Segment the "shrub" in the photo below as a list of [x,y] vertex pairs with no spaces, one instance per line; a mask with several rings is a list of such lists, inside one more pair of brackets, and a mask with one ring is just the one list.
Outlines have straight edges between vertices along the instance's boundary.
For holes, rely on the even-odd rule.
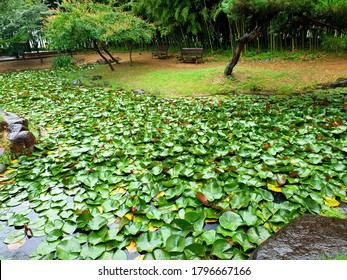
[[71,57],[66,55],[62,55],[54,59],[53,64],[52,62],[52,67],[55,68],[70,68],[74,66],[74,63]]
[[344,37],[325,37],[322,42],[322,46],[323,50],[328,51],[340,52],[344,52],[347,53],[347,36],[342,36]]

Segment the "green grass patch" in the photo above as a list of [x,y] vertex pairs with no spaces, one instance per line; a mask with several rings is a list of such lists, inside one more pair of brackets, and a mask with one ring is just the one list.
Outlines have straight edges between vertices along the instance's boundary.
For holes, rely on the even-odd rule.
[[[225,77],[223,73],[225,66],[216,66],[209,68],[199,68],[199,64],[193,69],[153,69],[139,65],[131,67],[124,67],[117,69],[113,72],[106,66],[97,67],[92,69],[76,70],[64,75],[71,80],[77,79],[81,79],[84,84],[90,86],[101,85],[105,82],[115,88],[122,88],[129,91],[136,89],[142,89],[147,92],[161,96],[173,97],[186,96],[190,97],[199,96],[210,96],[223,94],[248,93],[263,91],[278,94],[287,94],[305,91],[314,87],[315,82],[308,83],[301,80],[297,73],[284,70],[280,71],[248,67],[237,66],[234,74],[230,77]],[[100,75],[104,78],[100,81],[95,82],[90,79],[96,75]]]

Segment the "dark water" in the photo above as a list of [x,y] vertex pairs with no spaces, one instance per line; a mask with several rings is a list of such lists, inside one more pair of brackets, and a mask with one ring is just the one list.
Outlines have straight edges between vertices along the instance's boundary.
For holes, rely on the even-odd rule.
[[8,227],[5,222],[0,222],[0,257],[3,259],[18,259],[25,260],[29,259],[29,255],[36,250],[37,246],[42,242],[45,241],[46,237],[30,237],[32,238],[25,237],[25,241],[24,245],[14,250],[9,250],[7,244],[3,243],[3,241],[12,231],[17,230],[23,230],[24,232],[24,228],[22,229],[16,229],[13,227]]

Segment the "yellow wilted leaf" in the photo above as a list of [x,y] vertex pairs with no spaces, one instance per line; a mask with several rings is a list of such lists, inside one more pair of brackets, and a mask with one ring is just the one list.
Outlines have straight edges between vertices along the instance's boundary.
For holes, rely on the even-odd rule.
[[229,133],[229,138],[232,138],[233,136],[233,134],[231,133]]
[[273,191],[276,192],[282,192],[281,188],[276,186],[277,185],[275,185],[268,183],[267,185],[268,189]]
[[217,219],[205,219],[205,222],[208,223],[215,223],[219,220]]
[[47,154],[49,155],[55,153],[55,151],[48,151]]
[[159,228],[154,226],[153,227],[152,223],[149,223],[149,231],[155,231]]
[[16,160],[12,160],[10,163],[11,165],[14,164],[18,162],[18,159],[14,159]]
[[131,221],[135,218],[134,217],[132,213],[128,213],[124,216],[129,220]]
[[104,211],[103,207],[99,205],[98,207],[97,205],[97,208],[100,212],[101,213],[105,212]]
[[145,255],[140,255],[138,256],[133,260],[143,260]]
[[270,231],[272,231],[271,225],[269,223],[265,223],[265,227]]
[[127,251],[130,253],[132,253],[137,252],[136,243],[133,241],[132,240],[128,246],[126,246]]
[[335,198],[327,196],[323,196],[324,200],[324,204],[328,206],[329,207],[336,207],[340,205],[340,201],[339,203]]
[[8,181],[0,182],[1,185],[5,185],[10,184],[14,182],[15,182],[15,178],[12,179]]
[[160,192],[155,196],[153,200],[155,200],[159,199],[159,198],[164,196],[165,195],[165,191],[162,191]]
[[198,183],[198,187],[201,188],[203,187],[203,184],[202,183]]
[[22,240],[21,238],[21,240],[17,242],[12,244],[8,244],[7,247],[9,251],[12,251],[17,249],[21,247],[25,244],[26,240],[24,237]]
[[123,188],[119,187],[115,189],[110,192],[110,195],[112,195],[116,193],[120,193],[123,194],[127,191]]

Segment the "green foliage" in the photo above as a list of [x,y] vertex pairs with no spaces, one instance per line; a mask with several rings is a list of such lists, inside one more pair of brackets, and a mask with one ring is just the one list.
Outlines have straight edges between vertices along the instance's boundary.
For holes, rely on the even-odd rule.
[[3,45],[13,53],[21,53],[25,50],[27,42],[35,38],[38,34],[44,18],[49,14],[47,6],[43,4],[41,0],[5,0],[0,2],[0,42]]
[[[294,50],[307,48],[311,49],[317,49],[322,37],[337,35],[346,34],[347,18],[347,3],[343,0],[336,0],[332,1],[324,0],[315,1],[303,0],[297,0],[293,1],[281,0],[246,1],[242,0],[222,0],[222,6],[223,10],[235,25],[237,30],[237,37],[241,37],[247,32],[254,30],[256,26],[261,27],[264,34],[267,33],[268,39],[266,43],[271,51],[285,48]],[[260,48],[261,40],[258,38],[257,43],[258,51]],[[345,44],[340,42],[337,44]]]
[[347,36],[339,37],[335,37],[329,36],[331,37],[325,37],[323,40],[322,45],[322,49],[326,51],[339,52],[347,52]]
[[[345,156],[347,139],[347,90],[342,90],[291,97],[235,96],[221,100],[212,98],[190,99],[159,98],[149,94],[137,94],[108,88],[72,87],[68,81],[58,77],[55,70],[3,74],[0,89],[7,101],[3,109],[10,111],[15,109],[48,132],[39,140],[38,149],[30,156],[24,156],[10,165],[7,173],[0,177],[1,193],[0,219],[10,226],[22,227],[26,222],[35,236],[47,237],[31,255],[30,259],[126,259],[126,253],[137,253],[148,259],[245,259],[262,242],[287,223],[304,213],[333,214],[332,208],[347,200],[347,161]],[[17,229],[8,233],[4,241],[14,245],[24,239],[23,230]],[[208,201],[208,206],[198,199],[202,194]],[[275,199],[275,193],[282,195],[282,202]]]
[[55,68],[70,68],[74,66],[74,63],[71,57],[66,55],[62,55],[54,59],[52,63],[52,67]]
[[51,18],[50,16],[45,25],[44,30],[47,38],[51,40],[51,47],[60,50],[74,50],[83,47],[94,47],[98,44],[105,46],[110,43],[137,43],[148,42],[152,39],[153,30],[149,24],[138,17],[134,16],[129,12],[125,12],[120,8],[102,4],[97,4],[90,1],[81,2],[72,0],[66,0]]

